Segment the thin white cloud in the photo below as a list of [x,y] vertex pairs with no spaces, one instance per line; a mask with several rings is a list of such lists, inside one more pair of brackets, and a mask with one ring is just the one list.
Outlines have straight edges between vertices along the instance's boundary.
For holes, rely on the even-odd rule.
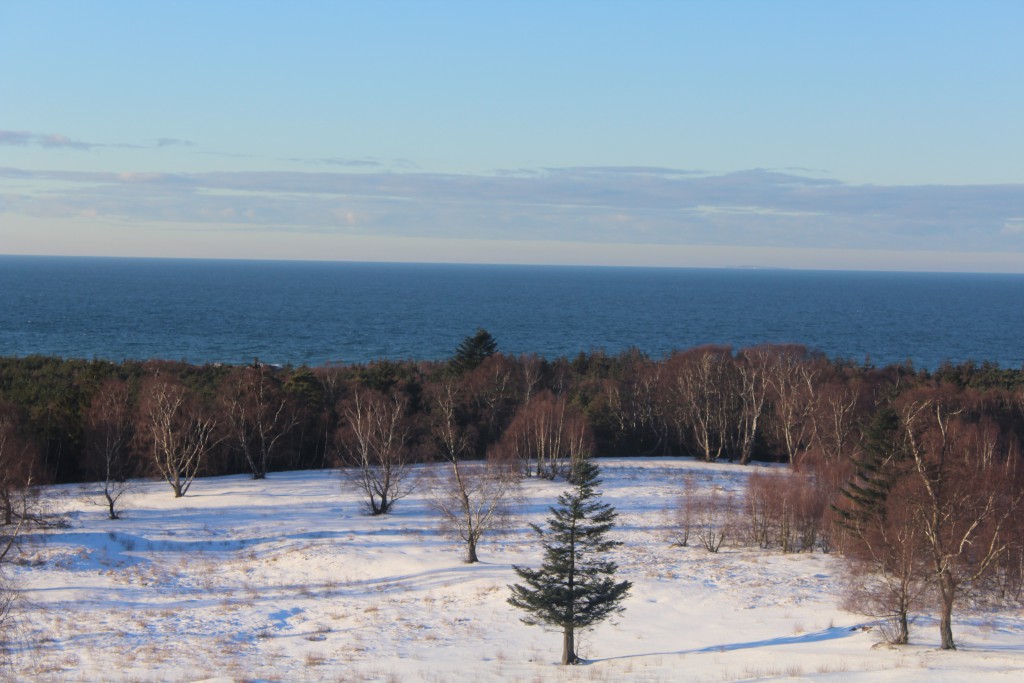
[[354,168],[380,168],[383,164],[377,160],[367,159],[349,159],[336,157],[312,158],[293,157],[280,160],[302,164],[315,165],[340,166]]
[[42,134],[23,131],[0,131],[0,145],[15,146],[36,146],[46,148],[66,148],[84,150],[91,150],[96,145],[89,143],[71,139],[61,134]]
[[189,141],[176,138],[163,137],[156,140],[156,147],[160,148],[176,146],[187,147],[194,147],[196,143]]
[[159,138],[152,144],[118,143],[97,143],[73,139],[59,133],[41,133],[21,131],[0,130],[0,145],[13,146],[31,146],[52,149],[71,149],[89,151],[106,148],[135,149],[161,148],[176,146],[195,146],[190,141],[167,137]]

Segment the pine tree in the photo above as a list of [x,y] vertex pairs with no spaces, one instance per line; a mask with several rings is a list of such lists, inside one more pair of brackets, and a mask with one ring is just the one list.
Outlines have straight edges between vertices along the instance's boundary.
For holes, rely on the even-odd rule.
[[899,418],[893,408],[885,407],[877,412],[864,430],[862,455],[855,463],[856,469],[855,474],[840,490],[842,505],[832,507],[838,513],[840,523],[853,532],[862,532],[865,526],[874,522],[884,521],[886,504],[890,490],[902,473],[905,458],[898,440]]
[[575,650],[575,630],[588,628],[621,611],[620,602],[627,596],[632,584],[628,581],[615,582],[614,577],[618,565],[603,557],[622,543],[606,539],[606,535],[613,527],[617,514],[611,505],[598,501],[599,467],[586,459],[575,464],[572,475],[572,487],[558,497],[558,507],[551,507],[546,532],[536,525],[530,525],[542,540],[544,559],[539,570],[513,566],[515,571],[525,584],[510,585],[512,595],[508,600],[509,604],[526,612],[523,622],[532,625],[545,625],[563,629],[562,665],[580,662]]
[[453,357],[450,362],[451,369],[456,374],[462,374],[476,368],[488,357],[494,354],[497,349],[497,343],[493,336],[483,328],[479,328],[473,336],[467,337],[459,344]]
[[861,455],[856,459],[854,476],[839,490],[840,496],[834,507],[838,521],[849,533],[844,550],[856,570],[874,577],[871,582],[853,581],[850,586],[851,593],[866,613],[882,613],[887,619],[883,634],[891,644],[906,644],[909,639],[909,612],[924,586],[925,572],[922,567],[921,535],[916,523],[900,497],[906,493],[899,488],[909,470],[908,455],[900,433],[900,419],[894,408],[885,407],[877,411],[864,430]]

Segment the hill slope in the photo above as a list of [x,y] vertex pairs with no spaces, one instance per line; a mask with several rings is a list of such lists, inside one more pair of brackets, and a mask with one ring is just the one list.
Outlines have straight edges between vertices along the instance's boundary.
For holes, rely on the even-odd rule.
[[484,537],[477,566],[462,563],[462,548],[439,530],[438,517],[421,493],[399,501],[392,516],[369,517],[335,470],[274,474],[262,482],[234,476],[196,481],[186,498],[176,500],[162,482],[140,482],[127,502],[125,519],[110,522],[80,487],[56,487],[54,507],[66,513],[71,527],[30,535],[13,574],[21,596],[17,606],[18,636],[11,647],[9,669],[18,679],[51,681],[342,680],[419,681],[731,681],[750,680],[879,681],[1010,681],[1024,669],[1024,613],[1020,611],[963,615],[955,625],[960,651],[940,652],[933,618],[919,617],[908,648],[875,647],[881,637],[868,628],[871,618],[841,610],[842,560],[829,554],[792,554],[727,547],[717,554],[671,545],[672,511],[687,473],[702,485],[740,492],[751,469],[678,459],[602,460],[604,498],[621,512],[614,537],[625,542],[617,558],[622,576],[635,584],[623,615],[583,636],[579,655],[590,660],[583,667],[559,668],[560,635],[524,625],[506,602],[513,564],[539,564],[540,552],[525,523],[540,522],[565,483],[527,480],[510,530]]

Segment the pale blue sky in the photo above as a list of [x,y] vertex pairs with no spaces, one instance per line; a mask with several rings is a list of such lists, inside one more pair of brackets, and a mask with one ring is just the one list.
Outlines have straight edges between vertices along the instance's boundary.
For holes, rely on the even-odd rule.
[[40,253],[395,260],[1024,271],[1024,2],[719,1],[715,2],[468,2],[63,2],[0,0],[0,253]]

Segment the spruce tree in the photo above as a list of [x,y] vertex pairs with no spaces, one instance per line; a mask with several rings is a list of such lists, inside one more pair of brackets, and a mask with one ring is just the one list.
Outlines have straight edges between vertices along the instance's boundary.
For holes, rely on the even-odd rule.
[[869,590],[862,581],[851,582],[851,592],[862,606],[862,611],[870,613],[879,608],[887,618],[882,633],[891,644],[906,644],[909,639],[909,611],[920,592],[927,572],[922,568],[921,536],[911,513],[902,508],[906,503],[897,498],[891,500],[901,480],[908,472],[908,456],[900,435],[900,418],[892,407],[882,407],[864,428],[861,454],[855,461],[855,473],[841,489],[837,504],[833,505],[838,521],[849,533],[843,552],[854,562],[858,572],[865,571],[881,580],[868,583]]
[[493,336],[483,328],[479,328],[473,336],[466,337],[458,346],[454,355],[450,362],[450,367],[455,374],[462,374],[476,368],[488,357],[494,354],[497,350],[497,343]]
[[628,581],[614,581],[617,564],[604,557],[622,543],[605,538],[614,525],[617,514],[612,506],[599,501],[599,467],[588,460],[580,460],[574,466],[571,480],[573,486],[558,497],[558,507],[551,507],[546,531],[535,525],[530,526],[541,539],[544,550],[544,560],[539,570],[515,566],[514,570],[524,583],[509,586],[512,592],[509,604],[526,612],[523,622],[532,625],[545,625],[563,629],[562,665],[580,662],[575,650],[575,630],[588,628],[621,611],[620,602],[627,596],[632,584]]
[[902,474],[906,459],[899,441],[899,419],[892,407],[885,407],[876,412],[864,430],[862,444],[863,448],[861,457],[856,460],[854,476],[840,489],[841,504],[832,508],[838,513],[840,524],[857,534],[863,532],[865,526],[873,523],[884,522],[886,505],[890,490]]

